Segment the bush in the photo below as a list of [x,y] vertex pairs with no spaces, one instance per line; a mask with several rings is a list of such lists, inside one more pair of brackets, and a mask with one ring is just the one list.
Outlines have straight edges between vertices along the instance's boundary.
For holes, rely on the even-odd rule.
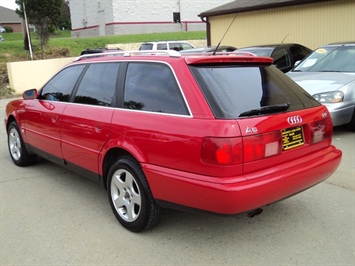
[[13,28],[9,26],[5,26],[4,29],[5,29],[7,33],[12,33],[13,32]]

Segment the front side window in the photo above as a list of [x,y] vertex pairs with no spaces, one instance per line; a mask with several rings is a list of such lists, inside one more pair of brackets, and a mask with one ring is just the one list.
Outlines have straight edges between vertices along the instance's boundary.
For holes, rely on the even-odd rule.
[[98,63],[94,64],[90,64],[90,65],[84,75],[78,89],[75,97],[74,102],[79,103],[96,105],[105,106],[110,106],[115,92],[116,86],[119,63]]
[[301,60],[305,57],[312,52],[311,50],[307,49],[304,47],[297,45],[293,46],[292,45],[289,49],[295,63],[296,62]]
[[204,65],[200,66],[189,66],[207,100],[216,118],[223,118],[234,119],[243,116],[242,114],[251,110],[267,106],[283,105],[285,104],[289,105],[289,111],[313,107],[320,105],[310,95],[303,90],[289,78],[281,73],[273,66],[240,66],[236,65],[214,66],[209,66]]
[[175,78],[171,70],[167,65],[158,63],[129,63],[126,76],[124,96],[124,108],[145,111],[174,114],[185,115],[189,115],[185,102]]
[[193,49],[194,47],[191,45],[187,43],[181,43],[181,46],[183,50]]
[[74,87],[78,79],[86,65],[77,65],[71,66],[66,68],[61,71],[48,82],[42,89],[40,93],[39,98],[48,100],[68,102],[72,93]]
[[169,43],[169,49],[172,50],[179,51],[183,50],[183,49],[180,43]]

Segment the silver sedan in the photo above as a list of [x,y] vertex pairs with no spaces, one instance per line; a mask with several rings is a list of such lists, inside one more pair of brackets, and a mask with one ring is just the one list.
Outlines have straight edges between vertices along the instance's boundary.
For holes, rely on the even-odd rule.
[[334,127],[335,126],[345,125],[351,130],[355,131],[355,42],[349,43],[336,43],[323,46],[317,49],[287,74],[291,78],[302,87],[317,100],[328,108],[332,117]]

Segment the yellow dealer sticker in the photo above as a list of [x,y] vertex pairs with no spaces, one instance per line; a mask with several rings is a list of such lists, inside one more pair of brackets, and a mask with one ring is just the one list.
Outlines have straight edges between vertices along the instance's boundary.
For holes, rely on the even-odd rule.
[[287,150],[300,146],[304,144],[303,132],[303,128],[300,126],[297,127],[289,128],[282,131],[283,146],[283,150]]
[[327,50],[323,48],[320,48],[315,51],[320,54],[324,54],[327,53]]

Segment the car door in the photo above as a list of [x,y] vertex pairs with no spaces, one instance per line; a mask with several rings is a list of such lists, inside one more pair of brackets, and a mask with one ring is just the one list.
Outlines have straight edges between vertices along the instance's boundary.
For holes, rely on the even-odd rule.
[[88,170],[94,173],[98,173],[98,160],[100,151],[110,136],[110,128],[113,111],[112,104],[116,89],[118,69],[120,64],[116,62],[110,63],[92,63],[86,70],[74,96],[73,103],[69,104],[63,113],[63,120],[61,124],[61,136],[63,157],[69,166],[78,167]]
[[60,125],[63,112],[67,106],[69,99],[76,84],[85,66],[84,64],[65,68],[52,78],[41,90],[37,99],[30,102],[26,107],[26,111],[24,115],[24,128],[28,144],[37,149],[43,157],[50,159],[54,157],[57,158],[62,158],[60,140]]

